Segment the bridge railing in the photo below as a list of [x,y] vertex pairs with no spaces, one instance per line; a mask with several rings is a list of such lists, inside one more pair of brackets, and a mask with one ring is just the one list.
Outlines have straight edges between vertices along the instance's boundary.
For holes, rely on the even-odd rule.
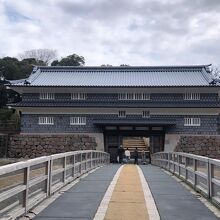
[[189,184],[197,191],[198,191],[211,200],[215,204],[220,207],[220,160],[213,159],[206,157],[191,154],[176,152],[161,152],[151,155],[151,162],[152,164],[163,168],[169,171],[177,176]]
[[47,197],[64,186],[65,185],[81,175],[96,167],[109,163],[109,154],[100,151],[87,150],[83,151],[78,151],[63,153],[31,159],[26,161],[7,165],[0,167],[0,218],[7,216],[14,218],[25,213],[38,204]]

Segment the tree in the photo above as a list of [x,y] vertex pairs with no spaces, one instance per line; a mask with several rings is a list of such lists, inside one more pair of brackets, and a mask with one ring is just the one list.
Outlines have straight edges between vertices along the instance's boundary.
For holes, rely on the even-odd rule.
[[56,60],[54,60],[51,64],[51,66],[84,66],[85,64],[85,58],[82,56],[80,56],[76,54],[71,54],[73,55],[70,55],[61,59],[60,61]]
[[31,58],[22,60],[18,63],[18,66],[20,74],[21,75],[25,77],[23,77],[18,79],[26,78],[30,75],[32,71],[34,66],[43,66],[45,65],[43,61],[38,61],[33,58]]
[[37,61],[43,62],[44,65],[50,65],[48,64],[52,62],[52,60],[53,60],[57,57],[57,53],[56,50],[48,49],[32,49],[34,50],[29,50],[22,53],[18,55],[21,60],[32,58],[36,60]]
[[1,76],[0,79],[0,108],[1,108],[7,104],[7,94],[6,89],[4,84],[6,83],[6,82],[3,76]]
[[54,60],[51,64],[51,66],[59,66],[59,61],[58,60]]
[[33,58],[25,59],[20,61],[16,58],[10,57],[5,57],[1,59],[0,60],[0,74],[4,76],[7,80],[14,80],[26,78],[29,76],[33,69],[33,66],[38,65],[43,65],[43,63],[42,61],[38,61]]
[[218,78],[219,80],[220,76],[220,68],[216,66],[212,66],[210,69],[211,74],[216,78]]
[[3,57],[5,58],[0,59],[0,71],[1,75],[2,75],[7,79],[11,80],[13,79],[17,79],[16,75],[19,74],[19,69],[18,65],[19,61],[15,58],[7,57]]

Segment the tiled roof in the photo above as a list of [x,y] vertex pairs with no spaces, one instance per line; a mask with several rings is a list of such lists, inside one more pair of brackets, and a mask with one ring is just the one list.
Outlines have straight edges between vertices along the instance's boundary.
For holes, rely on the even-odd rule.
[[35,68],[31,75],[25,82],[20,82],[11,86],[59,86],[82,87],[142,87],[175,86],[207,86],[212,85],[211,82],[213,81],[211,75],[208,70],[208,65],[201,65],[199,66],[147,66],[135,67],[131,66],[121,67],[39,67]]

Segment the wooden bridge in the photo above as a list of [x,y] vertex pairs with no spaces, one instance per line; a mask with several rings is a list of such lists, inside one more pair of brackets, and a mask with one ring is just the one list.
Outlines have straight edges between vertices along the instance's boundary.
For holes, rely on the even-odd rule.
[[26,161],[0,167],[0,219],[31,219],[42,220],[75,219],[86,220],[91,219],[98,220],[103,219],[110,220],[129,219],[172,220],[197,220],[210,220],[219,219],[220,215],[219,207],[220,201],[220,161],[204,157],[181,153],[167,153],[163,152],[152,155],[152,165],[139,165],[127,164],[123,165],[113,164],[109,164],[109,154],[98,151],[76,151],[37,158]]

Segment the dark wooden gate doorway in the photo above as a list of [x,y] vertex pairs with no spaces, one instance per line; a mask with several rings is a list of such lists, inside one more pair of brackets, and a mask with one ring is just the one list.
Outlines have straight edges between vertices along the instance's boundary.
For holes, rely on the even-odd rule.
[[118,151],[117,150],[120,145],[123,145],[123,140],[127,140],[125,139],[130,137],[138,138],[144,138],[149,139],[149,148],[150,154],[162,151],[164,151],[164,139],[165,135],[164,131],[151,132],[149,131],[134,131],[136,130],[130,131],[122,131],[118,130],[116,131],[105,131],[104,135],[105,139],[105,151],[109,153],[110,153],[110,161],[113,163],[117,162],[117,156]]

